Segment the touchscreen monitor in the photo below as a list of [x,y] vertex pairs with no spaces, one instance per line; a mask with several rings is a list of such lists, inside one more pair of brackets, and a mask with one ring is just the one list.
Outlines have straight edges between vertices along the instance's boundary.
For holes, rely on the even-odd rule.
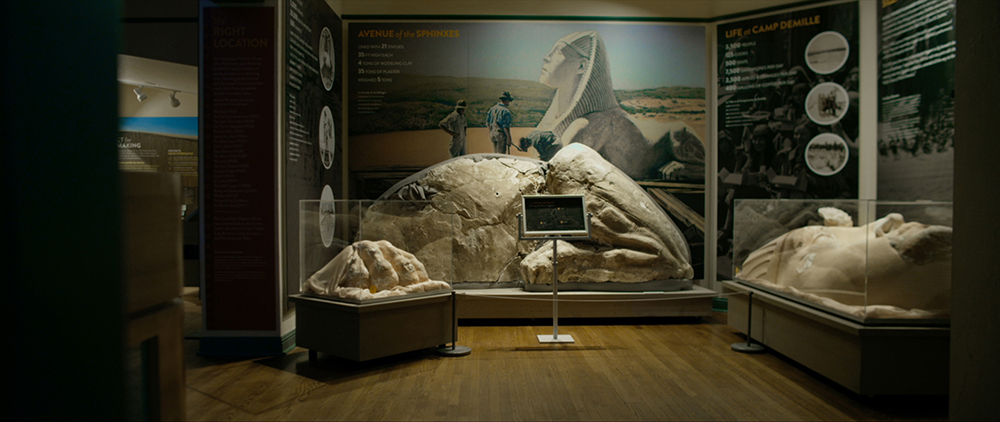
[[590,229],[587,214],[584,195],[523,195],[522,200],[523,217],[522,222],[522,231],[524,236],[589,236]]

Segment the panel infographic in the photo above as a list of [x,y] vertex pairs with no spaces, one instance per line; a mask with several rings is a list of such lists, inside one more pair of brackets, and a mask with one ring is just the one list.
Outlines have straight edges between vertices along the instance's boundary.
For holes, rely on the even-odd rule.
[[[275,34],[274,9],[269,7],[204,7],[203,12],[202,91],[203,111],[203,198],[201,209],[204,224],[204,291],[206,328],[210,330],[275,330],[274,280],[277,275],[277,234],[274,229],[277,216],[276,208],[267,204],[276,204],[276,139]],[[241,314],[233,310],[250,308],[260,310],[251,314]]]
[[884,200],[952,200],[954,176],[954,84],[956,47],[955,28],[955,0],[888,0],[881,2],[879,10],[880,34],[880,55],[878,155],[878,198]]
[[[341,69],[342,21],[324,0],[290,0],[286,2],[285,89],[285,173],[286,293],[295,294],[299,291],[300,233],[299,200],[316,200],[331,201],[343,198],[342,185],[343,160],[342,147],[342,73]],[[323,242],[323,247],[309,249],[320,253],[329,253],[331,259],[340,249],[330,249],[330,241],[324,242],[320,235],[320,222],[317,216],[315,223],[315,239],[306,239],[305,242]],[[323,229],[332,232],[334,221],[327,220]]]
[[191,214],[198,209],[198,190],[199,186],[198,171],[199,152],[197,139],[182,138],[159,133],[124,131],[120,131],[117,141],[119,156],[119,169],[123,171],[154,172],[174,173],[181,177],[182,197],[185,215]]
[[732,279],[732,229],[734,200],[738,198],[858,198],[859,77],[858,58],[858,4],[846,3],[718,25],[718,129],[719,227],[719,279]]

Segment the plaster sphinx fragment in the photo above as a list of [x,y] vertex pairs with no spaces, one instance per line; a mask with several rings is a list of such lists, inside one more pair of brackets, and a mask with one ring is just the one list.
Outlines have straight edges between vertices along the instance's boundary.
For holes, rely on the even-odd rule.
[[[630,178],[590,148],[582,144],[574,144],[559,151],[548,163],[514,156],[490,154],[467,155],[442,162],[408,178],[387,191],[369,210],[362,222],[364,238],[388,240],[415,254],[435,278],[451,282],[504,282],[549,283],[551,279],[551,244],[536,249],[537,241],[519,241],[517,216],[521,211],[520,195],[539,194],[586,194],[589,212],[593,213],[593,239],[560,249],[560,259],[572,260],[574,269],[560,268],[560,274],[568,274],[563,281],[592,282],[640,282],[668,279],[690,279],[693,275],[687,243],[667,214]],[[447,218],[453,218],[453,226],[442,222]]]
[[347,247],[325,266],[307,279],[302,292],[310,295],[361,300],[405,295],[405,294],[451,288],[446,282],[430,280],[422,263],[413,255],[394,246],[386,241],[359,241]]
[[[590,148],[582,144],[571,144],[559,152],[549,163],[546,184],[547,192],[553,194],[584,194],[588,211],[594,215],[591,221],[592,240],[568,243],[560,241],[559,250],[560,282],[611,282],[632,283],[671,279],[689,279],[693,277],[690,254],[687,243],[668,215],[629,177]],[[521,261],[521,271],[526,283],[548,284],[552,279],[552,243],[548,241]]]
[[[384,239],[412,252],[428,266],[428,270],[435,278],[451,282],[475,282],[479,283],[512,282],[520,279],[518,267],[521,257],[533,248],[533,242],[519,242],[516,223],[521,194],[540,194],[545,182],[543,161],[500,154],[472,154],[451,159],[435,165],[405,179],[387,191],[364,215],[362,236],[366,239]],[[420,200],[411,203],[397,200]]]
[[821,209],[820,214],[828,218],[826,226],[807,226],[793,230],[773,240],[748,256],[737,277],[857,316],[871,318],[935,318],[947,316],[950,308],[951,227],[908,222],[900,214],[892,213],[865,226],[853,227],[844,222],[844,215],[827,209]]

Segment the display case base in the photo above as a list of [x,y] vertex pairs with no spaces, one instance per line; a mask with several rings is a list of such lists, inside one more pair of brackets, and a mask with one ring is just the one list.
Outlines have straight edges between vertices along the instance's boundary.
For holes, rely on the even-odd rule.
[[438,349],[437,352],[438,355],[449,357],[460,357],[470,355],[472,352],[471,348],[464,346],[451,345],[453,346],[446,346]]
[[[714,291],[694,285],[691,290],[664,292],[659,291],[631,292],[562,291],[558,293],[560,318],[675,317],[703,317],[712,315],[712,299],[718,295]],[[553,318],[552,292],[528,292],[521,289],[458,290],[458,318],[463,319],[496,319]]]
[[749,341],[747,342],[739,342],[731,344],[731,350],[742,353],[753,354],[762,353],[766,352],[766,348],[765,348],[759,344]]
[[403,296],[396,300],[371,303],[352,303],[290,294],[289,299],[296,304],[296,341],[298,346],[309,349],[311,361],[316,361],[319,352],[357,361],[364,361],[407,352],[438,347],[453,342],[453,318],[451,289],[439,293],[410,298]]
[[[580,291],[615,292],[643,292],[650,291],[665,292],[686,290],[690,290],[693,285],[693,281],[689,279],[670,279],[635,283],[615,282],[559,282],[559,292]],[[524,283],[523,287],[525,291],[534,292],[552,292],[552,283]]]
[[[733,281],[725,281],[723,285],[724,293],[753,292],[752,336],[754,341],[801,364],[856,393],[866,395],[930,395],[949,394],[949,327],[867,326]],[[733,294],[728,297],[728,325],[743,333],[747,333],[747,295]]]
[[558,336],[551,334],[541,334],[537,336],[539,343],[575,343],[575,339],[570,335],[558,335]]

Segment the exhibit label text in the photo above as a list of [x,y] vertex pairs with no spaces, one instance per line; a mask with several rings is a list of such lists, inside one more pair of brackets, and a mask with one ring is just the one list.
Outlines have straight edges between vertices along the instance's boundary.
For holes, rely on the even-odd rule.
[[769,32],[777,30],[783,30],[820,24],[820,14],[814,16],[773,22],[760,25],[756,25],[746,28],[736,28],[725,31],[726,38],[738,37]]

